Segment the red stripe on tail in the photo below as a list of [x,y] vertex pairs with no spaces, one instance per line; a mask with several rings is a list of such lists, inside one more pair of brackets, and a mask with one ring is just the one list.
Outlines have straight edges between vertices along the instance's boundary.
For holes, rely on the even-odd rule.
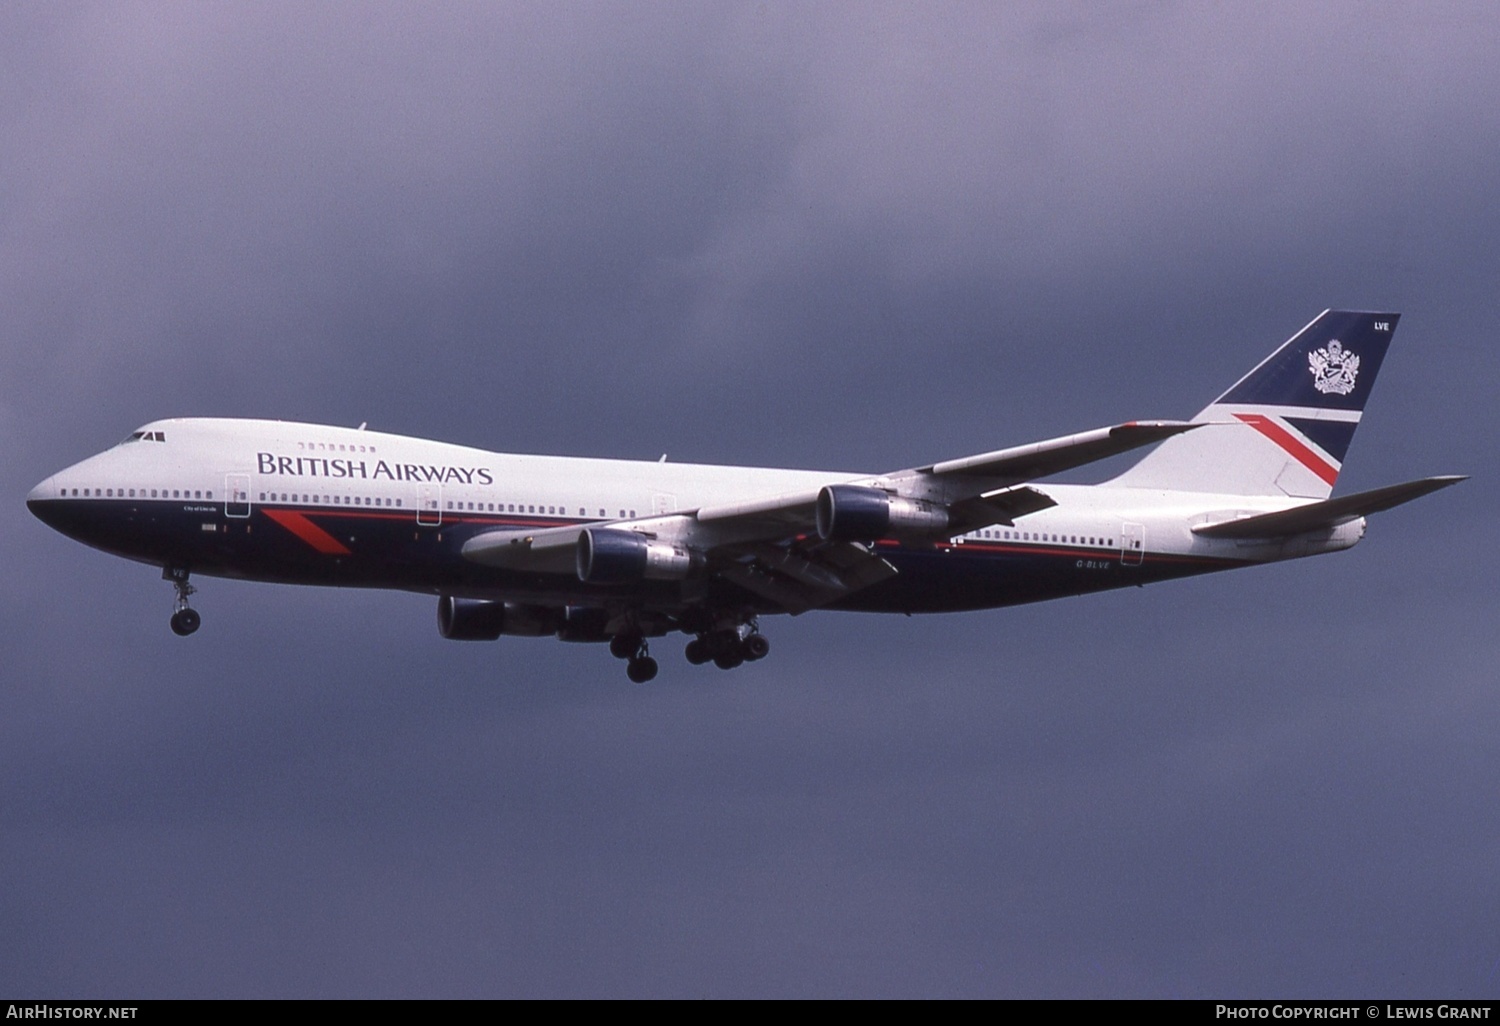
[[1332,488],[1340,470],[1323,459],[1278,424],[1264,415],[1236,413],[1235,417],[1266,436]]

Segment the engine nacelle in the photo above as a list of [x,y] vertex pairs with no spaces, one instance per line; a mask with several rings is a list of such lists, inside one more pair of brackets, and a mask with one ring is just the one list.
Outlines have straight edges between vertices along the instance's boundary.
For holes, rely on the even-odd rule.
[[880,489],[850,485],[829,485],[820,490],[816,506],[816,524],[819,537],[825,540],[852,541],[868,541],[892,535],[938,535],[948,528],[951,519],[945,506],[925,501],[894,496]]
[[546,607],[521,605],[487,600],[459,598],[444,595],[439,598],[438,613],[440,635],[447,640],[495,640],[503,634],[525,636],[540,636],[554,633],[563,619],[562,611]]
[[690,576],[700,561],[691,551],[682,546],[654,541],[635,531],[604,528],[584,530],[579,537],[576,553],[577,578],[586,583],[629,583],[647,579],[664,580],[679,580]]

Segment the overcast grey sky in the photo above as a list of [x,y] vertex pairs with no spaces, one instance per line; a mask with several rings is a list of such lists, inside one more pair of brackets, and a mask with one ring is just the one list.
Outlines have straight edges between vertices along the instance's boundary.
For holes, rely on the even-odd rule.
[[[1497,695],[1495,296],[1500,277],[1500,11],[1490,4],[1166,4],[108,4],[0,7],[0,428],[10,441],[1,508],[0,994],[48,996],[1500,996],[1500,699]],[[880,471],[1141,417],[1186,417],[1328,306],[1401,310],[1404,318],[1338,489],[1359,490],[1432,473],[1473,473],[1468,484],[1379,517],[1352,553],[1022,609],[915,619],[822,614],[766,622],[772,658],[731,674],[687,665],[671,642],[656,683],[635,689],[600,648],[518,638],[480,646],[442,642],[430,598],[201,581],[202,632],[186,642],[167,631],[172,591],[152,570],[81,548],[28,516],[22,499],[35,482],[160,416],[261,416],[357,425],[503,450]]]

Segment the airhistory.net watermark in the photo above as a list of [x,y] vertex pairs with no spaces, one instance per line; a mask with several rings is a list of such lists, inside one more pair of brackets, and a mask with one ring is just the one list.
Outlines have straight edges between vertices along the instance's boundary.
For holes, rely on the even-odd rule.
[[104,1006],[40,1003],[8,1004],[5,1019],[134,1019],[139,1006],[108,1005]]

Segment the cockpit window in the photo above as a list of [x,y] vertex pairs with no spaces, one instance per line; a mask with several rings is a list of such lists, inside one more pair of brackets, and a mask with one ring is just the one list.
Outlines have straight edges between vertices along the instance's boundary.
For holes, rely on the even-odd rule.
[[138,431],[133,433],[122,441],[121,445],[129,444],[134,442],[143,441],[165,442],[164,432],[160,431]]

